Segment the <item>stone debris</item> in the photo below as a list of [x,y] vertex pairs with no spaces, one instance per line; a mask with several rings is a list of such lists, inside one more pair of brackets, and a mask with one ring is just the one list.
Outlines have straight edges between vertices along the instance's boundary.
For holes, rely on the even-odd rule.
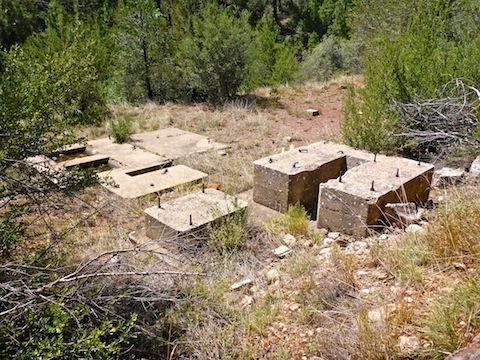
[[472,163],[469,170],[470,175],[474,180],[478,180],[478,179],[480,176],[480,156],[476,158]]
[[384,210],[387,226],[394,227],[405,227],[411,224],[415,224],[420,222],[424,217],[426,211],[422,208],[417,208],[416,204],[412,202],[406,203],[390,203],[386,204]]
[[373,324],[378,327],[382,327],[385,326],[385,322],[387,321],[389,316],[394,313],[397,309],[395,304],[387,304],[387,305],[376,308],[369,311],[368,310],[367,316],[368,320]]
[[446,187],[458,184],[464,181],[466,173],[464,168],[453,168],[445,167],[434,171],[433,179],[432,183],[434,187]]
[[339,232],[329,232],[327,235],[327,237],[334,240],[338,239],[341,235],[341,233]]
[[296,245],[297,241],[297,240],[294,236],[290,234],[286,234],[283,239],[283,243],[288,246],[292,247]]
[[230,289],[233,290],[239,289],[240,288],[244,286],[252,283],[254,281],[250,278],[245,278],[247,279],[244,279],[231,285]]
[[253,304],[254,300],[255,299],[251,296],[245,294],[241,296],[240,303],[240,304],[243,309],[248,307]]
[[403,335],[398,338],[398,347],[401,353],[405,355],[411,355],[416,352],[415,351],[419,349],[421,345],[420,340],[415,336],[409,336]]
[[273,250],[274,255],[275,255],[280,258],[285,256],[291,252],[291,249],[288,247],[284,245],[281,246]]
[[462,348],[457,350],[444,359],[447,360],[480,360],[480,334],[476,335],[470,344]]
[[422,233],[426,231],[423,227],[417,224],[410,224],[412,225],[408,225],[405,229],[405,233],[415,233],[417,234]]
[[278,280],[280,279],[280,273],[277,269],[273,268],[274,269],[270,269],[265,275],[268,284],[273,283]]

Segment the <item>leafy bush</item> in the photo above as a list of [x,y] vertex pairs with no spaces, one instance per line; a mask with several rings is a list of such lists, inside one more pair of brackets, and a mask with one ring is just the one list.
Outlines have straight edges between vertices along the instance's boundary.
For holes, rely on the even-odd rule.
[[180,56],[184,60],[183,69],[185,77],[189,79],[190,86],[200,99],[206,99],[213,102],[222,101],[232,98],[239,89],[246,74],[246,66],[248,48],[252,37],[252,33],[248,20],[249,14],[245,11],[241,13],[236,18],[230,11],[213,2],[208,4],[192,17],[192,33],[185,38],[181,45]]
[[1,358],[34,359],[86,358],[107,359],[119,356],[121,352],[127,349],[129,340],[133,337],[132,330],[137,317],[133,314],[127,321],[112,321],[106,318],[102,319],[95,319],[95,314],[89,314],[87,307],[80,303],[72,304],[66,303],[61,299],[52,299],[36,311],[30,309],[17,315],[13,322],[11,316],[3,316],[0,322],[0,338],[2,345],[0,352]]
[[[390,146],[396,141],[391,137],[402,133],[403,129],[398,127],[399,114],[396,110],[396,104],[412,104],[414,99],[442,99],[442,88],[453,78],[469,79],[472,84],[480,84],[480,75],[478,71],[480,38],[478,23],[480,9],[477,2],[466,0],[449,1],[437,0],[415,0],[410,6],[396,1],[376,1],[367,3],[358,2],[355,21],[357,35],[365,44],[367,50],[363,59],[365,80],[365,86],[356,102],[358,108],[362,113],[362,120],[356,123],[360,128],[366,124],[371,132],[378,132],[373,136],[378,139],[387,139],[379,144],[386,147]],[[420,119],[416,118],[412,124],[414,130],[423,130],[420,125],[414,125]],[[368,141],[363,141],[358,145],[368,148]],[[401,145],[407,145],[408,139],[403,139]],[[448,131],[456,132],[453,125]],[[465,25],[477,23],[473,28]],[[385,134],[384,126],[390,130]],[[416,11],[410,11],[413,5]]]
[[335,74],[342,73],[358,73],[361,69],[360,53],[361,49],[360,43],[350,40],[343,39],[335,36],[328,36],[323,39],[306,57],[302,65],[301,76],[303,80],[307,80],[326,81],[332,78]]
[[236,211],[234,214],[221,218],[209,226],[209,234],[210,232],[209,244],[210,248],[221,253],[236,250],[244,237],[244,228],[246,220],[246,213],[244,209]]
[[111,120],[110,124],[111,126],[111,134],[113,137],[115,142],[118,143],[123,143],[127,141],[132,133],[131,124],[131,120],[128,118],[123,116],[115,120]]

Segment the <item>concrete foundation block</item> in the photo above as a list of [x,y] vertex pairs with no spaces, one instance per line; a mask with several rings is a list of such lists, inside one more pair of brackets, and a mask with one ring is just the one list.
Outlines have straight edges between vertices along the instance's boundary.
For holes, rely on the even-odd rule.
[[328,228],[334,231],[339,231],[357,236],[364,236],[372,229],[376,229],[383,225],[385,217],[384,208],[387,203],[399,203],[412,202],[416,204],[422,204],[427,201],[432,180],[433,170],[432,165],[401,158],[381,156],[376,158],[374,162],[367,162],[347,171],[340,179],[330,180],[324,184],[320,184],[317,219],[317,228]]
[[220,191],[212,189],[205,189],[205,192],[194,193],[178,199],[161,204],[161,209],[157,206],[149,208],[144,211],[146,215],[147,236],[152,239],[181,237],[190,235],[198,236],[198,233],[206,228],[208,224],[243,210],[249,205],[244,201],[228,195]]
[[302,148],[260,159],[254,162],[254,178],[253,201],[278,211],[283,212],[287,210],[290,205],[299,204],[304,206],[309,212],[316,212],[316,207],[319,184],[333,178],[346,171],[346,156],[335,153],[325,153],[313,151],[307,147]]

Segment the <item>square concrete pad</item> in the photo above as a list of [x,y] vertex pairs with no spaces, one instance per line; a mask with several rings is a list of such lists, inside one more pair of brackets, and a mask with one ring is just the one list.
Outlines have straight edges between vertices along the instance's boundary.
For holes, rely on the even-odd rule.
[[114,143],[112,139],[105,138],[103,139],[93,140],[88,142],[87,147],[87,152],[93,155],[104,155],[109,157],[111,161],[118,163],[117,167],[123,166],[126,167],[145,167],[157,164],[162,164],[171,160],[166,157],[160,156],[144,150],[134,145],[125,143],[121,144]]
[[147,225],[147,230],[146,234],[153,239],[157,239],[161,237],[173,237],[185,235],[195,232],[205,227],[216,220],[235,213],[242,209],[246,208],[248,204],[244,201],[228,195],[220,191],[212,189],[205,189],[205,192],[196,193],[161,204],[161,209],[156,206],[152,207],[145,210]]
[[[116,194],[124,198],[135,198],[154,193],[162,192],[185,184],[198,182],[207,177],[207,174],[183,165],[178,165],[162,169],[160,169],[144,173],[137,168],[122,168],[100,173],[99,176],[108,182],[104,186]],[[117,186],[109,185],[113,181]]]
[[155,131],[131,135],[132,141],[135,145],[165,158],[175,159],[195,153],[203,152],[216,149],[223,149],[227,147],[226,145],[212,141],[206,137],[193,133],[175,128],[168,128]]

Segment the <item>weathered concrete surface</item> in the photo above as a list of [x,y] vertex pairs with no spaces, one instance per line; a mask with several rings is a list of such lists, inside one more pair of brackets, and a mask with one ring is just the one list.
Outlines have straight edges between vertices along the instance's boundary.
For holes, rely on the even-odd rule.
[[186,155],[217,149],[223,149],[228,147],[226,145],[212,141],[204,136],[175,128],[168,128],[155,131],[131,135],[132,143],[141,148],[166,158],[176,159]]
[[196,233],[214,221],[237,212],[247,207],[248,204],[244,201],[228,195],[220,191],[212,189],[205,189],[205,192],[196,193],[161,204],[161,209],[157,206],[152,207],[145,210],[147,231],[146,233],[150,238],[155,239],[162,237],[171,237],[184,236],[189,234]]
[[365,236],[369,229],[376,229],[380,224],[384,215],[384,206],[389,203],[413,202],[417,204],[424,204],[428,199],[433,172],[433,165],[401,158],[378,156],[375,162],[364,163],[347,171],[342,178],[341,182],[337,179],[328,181],[320,186],[317,221],[318,228],[324,228],[358,236]]
[[110,157],[106,155],[100,154],[95,154],[97,155],[92,155],[84,157],[70,159],[66,161],[57,163],[57,167],[69,168],[77,166],[80,167],[94,167],[103,164],[108,164]]
[[[278,211],[283,212],[287,210],[289,205],[298,203],[304,206],[314,218],[317,210],[318,188],[319,184],[338,177],[349,169],[366,162],[374,160],[375,155],[367,152],[356,150],[345,145],[328,142],[319,142],[310,145],[301,147],[287,152],[260,159],[254,162],[254,178],[253,201]],[[378,154],[378,158],[383,157]]]
[[88,142],[86,151],[90,154],[95,155],[104,155],[109,157],[111,162],[118,163],[118,166],[138,168],[142,167],[146,167],[157,164],[162,164],[171,160],[166,157],[157,155],[139,148],[131,144],[120,144],[114,143],[112,139],[105,138],[103,139],[94,140]]
[[258,203],[278,211],[283,212],[287,210],[289,205],[298,203],[311,212],[315,212],[318,194],[318,184],[337,177],[346,170],[346,157],[335,154],[314,153],[303,149],[297,149],[288,152],[261,159],[254,162],[254,177],[253,200]]
[[[154,193],[162,192],[176,187],[181,185],[198,182],[207,177],[207,174],[183,165],[179,165],[144,173],[137,172],[138,168],[122,168],[100,173],[99,177],[107,181],[104,186],[116,194],[124,198],[135,198]],[[134,170],[134,176],[127,175]],[[112,180],[115,185],[111,185]]]

